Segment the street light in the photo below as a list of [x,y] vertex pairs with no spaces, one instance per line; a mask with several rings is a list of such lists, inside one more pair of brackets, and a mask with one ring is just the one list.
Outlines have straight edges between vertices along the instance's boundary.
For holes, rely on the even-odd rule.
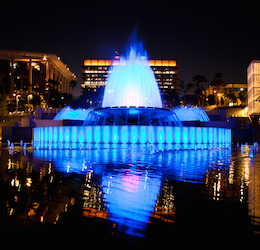
[[19,94],[14,93],[13,95],[16,99],[16,110],[18,113],[18,106],[19,98],[22,96]]

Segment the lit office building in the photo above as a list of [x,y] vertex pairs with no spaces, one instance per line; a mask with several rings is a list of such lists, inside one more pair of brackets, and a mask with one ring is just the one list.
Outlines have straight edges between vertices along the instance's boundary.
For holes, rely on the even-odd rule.
[[[102,59],[85,59],[84,64],[82,68],[82,83],[81,85],[85,92],[99,92],[101,97],[103,96],[104,86],[106,85],[106,81],[111,69],[110,70],[111,66],[119,64],[119,56],[115,56],[114,60]],[[171,107],[170,99],[171,101],[171,95],[176,93],[178,85],[178,69],[177,64],[175,60],[149,60],[149,63],[154,72],[162,97],[164,101],[164,107]]]
[[47,54],[36,52],[32,52],[15,50],[1,49],[0,52],[0,84],[1,92],[12,96],[18,93],[25,96],[33,94],[41,95],[47,92],[51,81],[56,89],[59,93],[64,93],[71,94],[70,82],[73,80],[77,80],[75,75],[69,69],[60,59],[61,58],[54,54]]
[[249,107],[248,113],[250,116],[253,115],[260,115],[260,60],[255,60],[251,62],[247,69],[248,87],[248,109]]

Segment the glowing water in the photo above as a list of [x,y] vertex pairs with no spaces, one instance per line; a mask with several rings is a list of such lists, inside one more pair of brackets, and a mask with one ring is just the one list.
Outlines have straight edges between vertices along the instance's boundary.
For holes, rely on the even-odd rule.
[[54,120],[85,120],[88,114],[91,110],[89,109],[84,109],[80,108],[74,109],[69,106],[68,106],[64,108],[54,117]]
[[132,47],[131,48],[128,58],[121,57],[118,65],[113,66],[112,71],[110,75],[106,86],[103,100],[102,107],[129,106],[142,107],[153,107],[162,108],[162,103],[161,98],[156,80],[153,71],[149,65],[148,61],[146,56],[141,54]]
[[179,119],[181,121],[197,121],[206,122],[210,121],[208,116],[205,111],[202,108],[198,107],[184,106],[180,106],[178,107],[174,107],[172,110]]

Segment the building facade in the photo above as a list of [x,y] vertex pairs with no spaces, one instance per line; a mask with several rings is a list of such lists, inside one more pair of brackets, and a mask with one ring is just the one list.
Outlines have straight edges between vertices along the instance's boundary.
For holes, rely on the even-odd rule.
[[[103,96],[104,88],[106,84],[107,78],[111,70],[111,66],[119,64],[119,56],[116,56],[113,60],[105,59],[85,59],[82,68],[82,83],[81,85],[85,92],[97,92],[101,94],[98,96]],[[158,84],[162,97],[164,101],[164,107],[168,107],[172,105],[170,105],[171,96],[177,92],[178,86],[178,68],[176,60],[149,60],[149,63],[154,72],[156,80]],[[100,106],[100,104],[101,100],[98,102]]]
[[15,50],[0,49],[0,90],[2,94],[8,95],[11,97],[17,94],[21,96],[29,96],[32,94],[41,95],[46,93],[50,87],[50,83],[54,84],[56,90],[60,93],[64,93],[71,94],[71,90],[70,83],[72,80],[76,80],[76,75],[71,72],[67,66],[59,59],[61,58],[54,54],[47,54],[35,52],[31,52]]
[[248,109],[249,107],[248,113],[251,117],[251,115],[255,115],[259,116],[260,114],[260,60],[255,60],[251,62],[247,69],[248,90]]

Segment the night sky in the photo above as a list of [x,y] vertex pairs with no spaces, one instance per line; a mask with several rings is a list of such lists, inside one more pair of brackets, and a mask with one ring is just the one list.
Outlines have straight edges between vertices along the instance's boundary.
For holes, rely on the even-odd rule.
[[[0,48],[6,48],[58,54],[64,63],[68,64],[72,72],[77,73],[78,83],[81,83],[81,68],[84,58],[113,58],[115,50],[123,54],[129,44],[133,32],[135,31],[138,38],[142,41],[150,59],[176,59],[179,67],[179,77],[189,83],[195,74],[204,75],[210,82],[216,72],[222,72],[225,81],[234,82],[246,82],[246,69],[252,60],[260,58],[260,23],[258,2],[250,3],[246,1],[231,1],[236,4],[230,4],[220,1],[170,1],[95,1],[47,1],[22,1],[18,2],[10,1],[1,7],[0,24],[1,29]],[[75,94],[80,94],[79,87]]]

